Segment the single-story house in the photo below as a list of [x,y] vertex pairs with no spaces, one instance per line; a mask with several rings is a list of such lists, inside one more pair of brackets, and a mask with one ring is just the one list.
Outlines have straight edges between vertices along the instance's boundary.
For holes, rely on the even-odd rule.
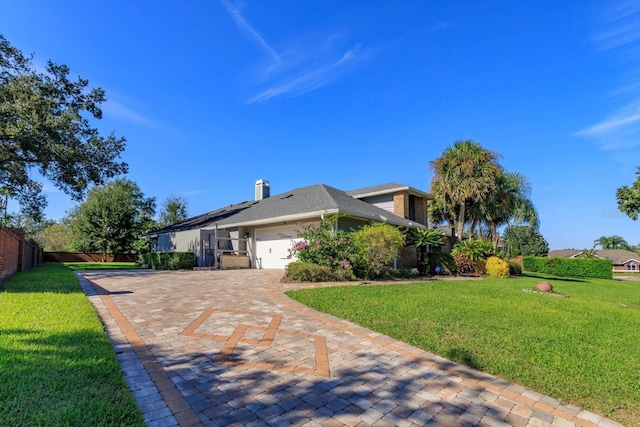
[[[259,179],[256,183],[254,200],[235,204],[200,215],[155,231],[145,236],[151,240],[152,250],[160,252],[170,251],[195,252],[197,265],[202,267],[211,266],[218,268],[283,268],[292,261],[289,250],[294,242],[299,240],[297,236],[302,224],[318,224],[324,216],[339,215],[336,228],[348,231],[371,223],[382,222],[396,226],[404,231],[427,226],[427,204],[431,196],[424,192],[408,186],[392,183],[346,192],[321,183],[270,196],[270,182]],[[403,253],[404,266],[416,263],[414,250]]]
[[[617,249],[604,249],[595,251],[598,258],[611,260],[613,264],[613,272],[640,273],[640,255],[632,251]],[[580,258],[584,250],[553,250],[548,253],[548,257],[567,258]]]

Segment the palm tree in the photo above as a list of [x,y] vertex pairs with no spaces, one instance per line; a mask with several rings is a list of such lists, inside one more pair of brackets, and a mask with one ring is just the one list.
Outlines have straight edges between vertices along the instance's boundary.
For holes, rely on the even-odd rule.
[[629,246],[625,239],[620,236],[615,235],[613,236],[602,236],[594,241],[594,248],[597,246],[601,246],[602,249],[628,249]]
[[494,189],[485,200],[478,204],[478,209],[482,218],[487,225],[492,242],[494,251],[497,251],[500,239],[498,228],[504,225],[511,226],[511,221],[519,225],[530,225],[537,229],[539,225],[538,215],[532,202],[529,197],[530,191],[530,186],[525,177],[517,173],[513,173],[502,170],[502,172],[498,178]]
[[456,238],[460,239],[467,219],[466,206],[474,201],[483,201],[495,186],[496,180],[500,174],[500,168],[497,162],[498,154],[484,148],[477,142],[470,140],[455,142],[452,147],[448,147],[439,158],[430,162],[430,167],[434,172],[434,176],[431,182],[431,192],[434,196],[436,205],[443,207],[450,211],[458,210]]

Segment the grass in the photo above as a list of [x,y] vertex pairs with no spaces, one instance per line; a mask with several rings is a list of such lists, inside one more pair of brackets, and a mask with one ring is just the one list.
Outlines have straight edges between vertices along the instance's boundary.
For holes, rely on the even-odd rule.
[[[435,281],[405,285],[332,287],[288,292],[289,296],[316,309],[350,321],[434,353],[520,384],[560,400],[612,418],[626,425],[640,426],[640,340],[637,332],[640,321],[640,284],[610,280],[574,279],[529,276],[513,279],[486,279],[479,281]],[[553,284],[554,290],[570,296],[565,298],[522,291],[534,287],[541,277]]]
[[136,266],[135,262],[69,262],[65,262],[64,265],[70,269],[75,271],[82,270],[101,270],[124,269],[137,269],[142,267]]
[[73,272],[60,263],[49,263],[15,275],[4,284],[0,297],[0,425],[13,426],[112,426],[117,425],[144,426],[144,422],[125,381],[111,344],[93,307],[81,289]]

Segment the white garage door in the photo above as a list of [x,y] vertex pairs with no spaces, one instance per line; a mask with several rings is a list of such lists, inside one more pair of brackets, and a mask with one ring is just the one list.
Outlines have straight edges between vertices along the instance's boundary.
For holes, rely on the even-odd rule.
[[283,269],[291,262],[295,260],[289,257],[289,250],[292,246],[292,242],[300,241],[301,239],[297,238],[297,227],[293,226],[283,226],[255,230],[256,240],[256,249],[257,267],[267,269],[271,268],[278,269]]

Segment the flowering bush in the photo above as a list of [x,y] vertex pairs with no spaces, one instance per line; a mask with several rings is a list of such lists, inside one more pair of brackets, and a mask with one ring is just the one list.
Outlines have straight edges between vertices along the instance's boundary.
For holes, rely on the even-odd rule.
[[336,226],[338,217],[335,216],[330,218],[322,220],[318,226],[311,224],[303,224],[298,232],[298,237],[303,240],[294,243],[290,251],[291,256],[297,257],[298,261],[305,263],[311,263],[322,266],[326,266],[334,270],[351,270],[355,262],[355,256],[351,236],[347,233],[341,230],[336,230]]
[[510,270],[507,262],[497,257],[493,256],[488,258],[485,265],[487,273],[490,277],[504,278],[508,278]]

